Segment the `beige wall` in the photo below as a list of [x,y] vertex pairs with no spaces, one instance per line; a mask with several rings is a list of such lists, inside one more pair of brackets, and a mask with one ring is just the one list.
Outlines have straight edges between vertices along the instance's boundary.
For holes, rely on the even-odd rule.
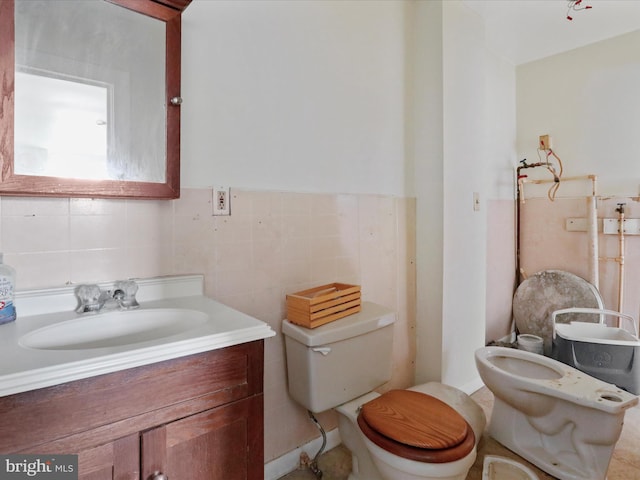
[[184,186],[208,187],[214,179],[221,184],[261,190],[366,193],[405,196],[404,145],[404,69],[406,60],[404,40],[405,2],[394,0],[299,1],[281,0],[194,0],[184,13],[182,29],[182,158],[188,160],[181,177]]
[[[336,281],[362,284],[363,299],[386,305],[399,313],[395,328],[393,380],[385,388],[410,386],[414,375],[415,341],[415,232],[415,202],[411,199],[377,195],[310,194],[233,190],[230,217],[211,217],[211,189],[183,189],[182,199],[174,201],[141,201],[74,199],[1,198],[0,246],[5,253],[5,261],[16,268],[18,290],[139,277],[186,273],[204,273],[207,295],[270,324],[278,335],[265,341],[265,460],[269,461],[317,436],[317,431],[302,408],[293,403],[287,394],[285,353],[279,328],[285,313],[285,294],[310,287]],[[329,430],[337,424],[334,413],[318,417]]]
[[515,200],[490,200],[487,205],[487,269],[486,332],[485,339],[486,343],[504,338],[510,334],[512,329],[512,298],[515,286],[516,255],[515,250]]
[[[516,67],[517,101],[517,145],[519,160],[527,158],[530,164],[539,160],[536,151],[539,135],[548,134],[552,136],[554,150],[563,160],[565,177],[589,174],[598,175],[598,193],[602,195],[637,195],[640,188],[640,163],[636,160],[640,147],[640,115],[640,95],[636,92],[640,81],[640,30]],[[559,196],[589,195],[590,183],[570,182],[562,186]],[[539,172],[525,171],[530,177],[550,178],[542,168]],[[534,189],[528,187],[529,197]]]
[[[515,129],[515,67],[486,47],[483,20],[460,1],[366,0],[295,2],[284,0],[207,1],[195,0],[185,12],[183,26],[182,185],[203,188],[217,183],[234,187],[305,192],[375,194],[417,198],[417,381],[440,380],[468,389],[479,383],[472,352],[485,341],[487,201],[512,197]],[[473,211],[473,192],[480,195],[481,211]],[[465,292],[465,302],[460,302],[459,291]]]
[[[489,221],[494,200],[513,199],[513,167],[516,157],[513,142],[515,135],[515,68],[486,47],[483,20],[459,1],[408,2],[407,23],[408,43],[407,68],[407,133],[408,191],[416,196],[417,218],[417,382],[436,380],[470,391],[481,385],[475,366],[474,351],[485,344],[487,325],[504,321],[502,313],[486,303],[496,293],[488,278],[502,286],[513,281],[509,278],[495,278],[495,266],[490,263],[488,237],[497,233]],[[513,225],[503,235],[513,239]],[[474,208],[474,193],[479,197],[479,209]],[[496,300],[502,304],[511,300],[509,291],[507,297]],[[490,318],[496,312],[501,318]]]
[[[521,207],[522,229],[521,252],[521,266],[528,276],[546,269],[565,270],[588,280],[588,240],[586,232],[575,232],[566,228],[566,221],[571,218],[586,218],[587,214],[586,198],[561,198],[551,202],[547,199],[537,198],[528,200]],[[599,289],[606,308],[618,311],[619,264],[613,259],[620,256],[620,250],[618,236],[614,234],[603,234],[601,226],[598,237],[599,273]],[[625,238],[624,259],[623,298],[622,312],[631,315],[637,319],[640,309],[640,236],[628,234]],[[599,199],[597,211],[600,224],[603,218],[617,219],[618,215],[615,211],[618,203],[625,203],[625,218],[640,218],[640,205],[638,197],[610,197]]]
[[[393,386],[412,384],[416,368],[418,381],[442,379],[459,387],[477,383],[472,350],[483,343],[487,316],[495,314],[504,329],[504,304],[512,297],[501,290],[512,280],[497,276],[492,238],[512,238],[514,228],[503,223],[504,205],[491,199],[506,199],[513,192],[515,68],[485,48],[482,21],[459,2],[377,1],[305,2],[195,0],[185,13],[183,27],[182,181],[184,198],[174,202],[60,199],[0,199],[2,213],[0,246],[18,272],[19,289],[185,272],[205,272],[208,294],[278,327],[284,315],[284,294],[335,279],[362,283],[364,298],[389,305],[399,311]],[[289,402],[284,386],[284,358],[280,336],[267,342],[266,397],[267,461],[317,435],[303,413]],[[247,187],[234,193],[231,218],[212,218],[208,186],[215,184]],[[480,192],[481,211],[472,211],[472,193]],[[416,287],[414,269],[418,270],[420,285]],[[268,190],[318,193],[275,193]],[[415,322],[421,331],[416,341]]]
[[[640,181],[640,164],[637,160],[640,143],[640,96],[636,93],[640,78],[640,30],[519,66],[516,70],[517,100],[517,143],[520,159],[525,158],[531,163],[539,161],[536,152],[538,136],[548,134],[552,136],[554,152],[563,160],[564,178],[597,175],[598,217],[615,218],[616,202],[627,203],[627,218],[640,218],[637,197]],[[567,231],[565,224],[567,218],[586,218],[586,196],[591,194],[593,187],[591,180],[562,181],[554,203],[547,199],[549,184],[541,185],[525,184],[526,203],[522,207],[522,268],[530,275],[545,269],[567,270],[584,278],[589,279],[586,234]],[[640,236],[627,238],[625,257],[625,299],[621,310],[637,318],[638,312]],[[599,265],[599,286],[607,308],[618,309],[618,265],[613,261],[600,260]],[[616,236],[599,234],[599,257],[614,257],[619,254]],[[530,178],[551,178],[546,169],[523,170]]]

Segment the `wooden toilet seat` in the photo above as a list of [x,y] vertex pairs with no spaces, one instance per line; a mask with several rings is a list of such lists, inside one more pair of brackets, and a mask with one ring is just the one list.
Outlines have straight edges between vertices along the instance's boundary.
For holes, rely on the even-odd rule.
[[472,429],[463,417],[451,407],[437,398],[423,393],[407,390],[392,390],[361,406],[357,421],[363,433],[378,446],[396,455],[412,460],[429,463],[445,463],[461,459],[471,452],[475,444],[475,436]]

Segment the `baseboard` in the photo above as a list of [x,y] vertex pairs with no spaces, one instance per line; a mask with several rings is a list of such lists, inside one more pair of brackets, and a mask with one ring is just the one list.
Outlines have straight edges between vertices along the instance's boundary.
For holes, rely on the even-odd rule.
[[481,378],[478,376],[471,381],[459,386],[455,386],[460,390],[469,395],[484,387],[484,384]]
[[511,332],[511,333],[505,336],[498,340],[498,342],[510,343],[514,343],[516,340],[516,332]]
[[[300,455],[304,450],[312,459],[316,454],[322,445],[322,438],[319,437],[275,459],[265,464],[264,469],[264,480],[276,480],[285,475],[297,469],[299,465]],[[326,433],[327,441],[325,451],[332,449],[341,444],[341,439],[337,428]]]

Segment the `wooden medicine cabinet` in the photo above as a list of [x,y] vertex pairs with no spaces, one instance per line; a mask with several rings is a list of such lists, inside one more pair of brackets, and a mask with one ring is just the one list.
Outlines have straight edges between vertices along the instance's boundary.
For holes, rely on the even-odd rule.
[[52,2],[48,0],[1,0],[0,5],[0,195],[165,199],[178,198],[180,191],[180,110],[181,14],[192,0],[73,0],[66,2]]

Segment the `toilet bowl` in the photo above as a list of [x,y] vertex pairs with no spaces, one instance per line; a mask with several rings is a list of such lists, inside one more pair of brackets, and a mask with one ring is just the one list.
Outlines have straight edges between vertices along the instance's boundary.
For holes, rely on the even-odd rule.
[[534,471],[521,463],[506,457],[495,455],[486,455],[483,460],[483,473],[482,480],[540,480]]
[[[335,408],[339,415],[339,430],[343,443],[352,453],[352,471],[348,480],[427,480],[431,479],[450,480],[464,480],[476,457],[476,448],[485,426],[486,420],[482,409],[466,394],[452,387],[435,382],[410,387],[406,391],[426,395],[450,407],[469,428],[471,443],[465,448],[466,452],[454,460],[448,459],[437,449],[427,451],[426,455],[433,455],[432,458],[417,460],[406,457],[403,446],[398,450],[387,445],[381,446],[371,439],[361,426],[363,407],[387,395],[372,392]],[[437,459],[441,455],[446,458]],[[408,417],[407,422],[413,423]],[[441,451],[450,450],[446,448]]]
[[621,432],[624,416],[627,409],[638,403],[638,397],[550,358],[526,351],[501,347],[484,347],[475,352],[477,369],[484,383],[494,395],[495,399],[488,431],[491,436],[508,448],[550,474],[562,480],[605,480],[612,453]]
[[313,414],[335,408],[338,413],[338,428],[343,443],[352,453],[352,471],[349,480],[464,480],[476,457],[476,447],[484,429],[486,420],[482,409],[464,392],[439,383],[428,383],[405,390],[395,390],[382,394],[373,391],[390,380],[392,374],[393,328],[395,313],[388,308],[364,301],[360,312],[312,329],[296,325],[285,319],[282,325],[286,351],[288,388],[291,397]]

